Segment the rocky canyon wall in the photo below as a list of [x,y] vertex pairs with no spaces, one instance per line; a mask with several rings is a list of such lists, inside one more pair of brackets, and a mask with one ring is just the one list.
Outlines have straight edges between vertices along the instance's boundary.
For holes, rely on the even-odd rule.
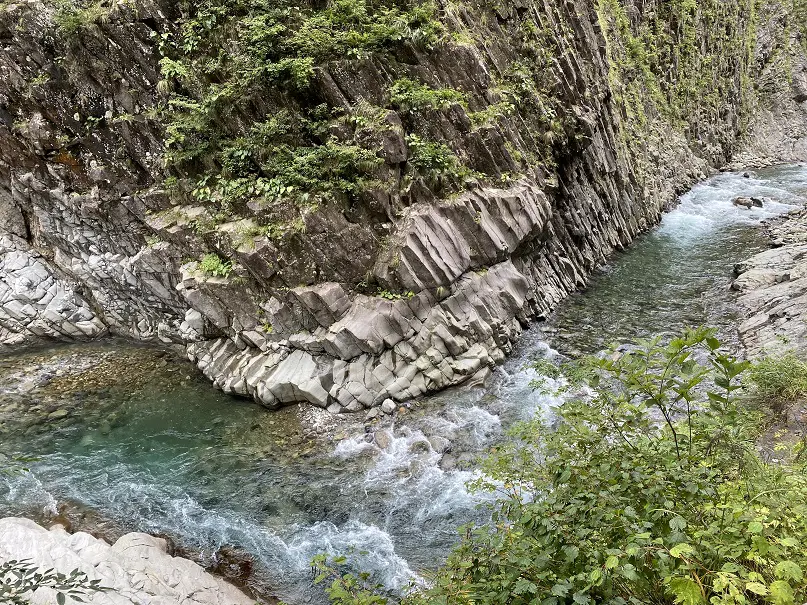
[[356,411],[485,377],[529,321],[543,317],[611,253],[657,222],[680,192],[745,149],[750,156],[805,161],[805,77],[803,21],[794,5],[774,10],[757,2],[619,2],[615,0],[390,3],[347,0],[288,7],[261,0],[181,4],[139,1],[107,3],[36,0],[2,5],[0,24],[0,348],[51,339],[80,339],[112,334],[181,345],[218,388],[273,406],[305,401],[336,411]]

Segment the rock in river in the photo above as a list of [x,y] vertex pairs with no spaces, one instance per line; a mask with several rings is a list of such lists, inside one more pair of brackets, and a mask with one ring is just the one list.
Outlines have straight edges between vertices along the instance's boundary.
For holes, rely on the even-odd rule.
[[753,207],[763,207],[766,198],[756,197],[749,197],[739,196],[734,199],[732,203],[736,206],[741,206],[749,209]]

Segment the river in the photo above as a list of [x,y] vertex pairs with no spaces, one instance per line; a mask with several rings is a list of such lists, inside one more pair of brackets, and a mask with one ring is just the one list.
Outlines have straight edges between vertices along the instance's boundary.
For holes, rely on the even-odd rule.
[[[527,365],[537,356],[594,351],[614,340],[678,331],[684,325],[715,324],[728,342],[735,342],[731,284],[733,265],[767,246],[760,222],[804,203],[807,192],[807,167],[793,166],[759,170],[748,178],[736,173],[722,173],[693,188],[653,231],[645,235],[596,274],[585,291],[571,296],[549,320],[526,331],[510,359],[497,369],[486,388],[451,390],[417,402],[395,421],[365,429],[362,415],[333,417],[313,407],[299,406],[271,413],[249,402],[230,398],[212,389],[190,366],[153,349],[115,341],[34,349],[0,357],[0,436],[4,450],[37,457],[28,474],[0,479],[0,514],[41,517],[66,500],[92,510],[116,528],[169,535],[179,544],[208,557],[222,544],[246,551],[255,561],[255,579],[289,603],[322,602],[321,590],[311,586],[310,558],[319,552],[348,553],[353,566],[371,571],[389,588],[401,587],[440,563],[457,539],[459,525],[485,519],[484,495],[469,493],[464,484],[475,475],[477,457],[500,438],[506,427],[558,402],[530,389],[536,375]],[[736,195],[759,195],[777,200],[750,210],[731,205]]]

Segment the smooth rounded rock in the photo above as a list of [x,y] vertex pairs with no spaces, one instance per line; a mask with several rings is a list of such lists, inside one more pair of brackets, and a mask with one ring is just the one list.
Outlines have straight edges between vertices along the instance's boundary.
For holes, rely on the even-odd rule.
[[[17,518],[0,518],[0,561],[26,560],[41,568],[52,568],[66,575],[76,570],[86,573],[90,580],[96,579],[110,591],[92,593],[90,602],[96,605],[131,605],[137,603],[151,603],[164,605],[254,605],[254,600],[224,580],[208,573],[199,565],[189,560],[168,555],[166,540],[141,533],[126,534],[113,545],[82,532],[70,534],[59,524],[48,530],[27,519]],[[56,602],[55,593],[51,589],[41,588],[34,593],[30,600],[33,605],[52,605]]]
[[389,415],[394,413],[396,408],[396,403],[392,399],[388,398],[383,401],[381,405],[381,409],[384,413]]

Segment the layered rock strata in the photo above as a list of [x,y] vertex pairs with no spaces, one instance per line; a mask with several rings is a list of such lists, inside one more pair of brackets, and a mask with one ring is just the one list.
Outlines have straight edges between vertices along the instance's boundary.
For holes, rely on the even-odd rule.
[[786,219],[776,222],[771,228],[771,236],[774,247],[758,254],[736,266],[737,277],[732,287],[740,292],[739,303],[747,318],[739,327],[739,333],[746,348],[751,355],[772,354],[793,350],[807,353],[807,210],[802,209],[791,213]]
[[[445,12],[447,30],[475,34],[475,43],[446,41],[427,52],[409,45],[393,56],[338,60],[318,65],[310,95],[348,115],[365,102],[383,104],[391,83],[402,76],[462,90],[468,101],[426,110],[414,120],[385,109],[378,147],[379,178],[395,186],[296,210],[295,227],[275,236],[260,204],[251,204],[223,220],[211,205],[168,196],[162,188],[163,124],[159,42],[175,34],[176,6],[167,2],[113,3],[100,19],[83,23],[70,37],[57,27],[64,18],[51,3],[33,0],[0,8],[0,247],[0,348],[49,339],[93,338],[108,333],[181,345],[217,387],[273,407],[306,400],[335,412],[361,410],[390,399],[402,401],[486,375],[507,354],[526,323],[545,315],[611,253],[657,222],[681,191],[728,160],[739,144],[745,106],[745,59],[728,49],[717,49],[729,75],[724,110],[699,117],[687,128],[657,107],[653,95],[636,82],[619,28],[604,3],[506,3],[477,21],[467,11]],[[761,72],[774,74],[776,103],[768,104],[753,128],[754,153],[791,158],[802,155],[801,76],[781,79],[782,64],[801,66],[802,46],[769,34],[782,24],[759,27],[733,21],[735,41],[755,31]],[[494,124],[475,125],[470,118],[502,105],[496,85],[521,64],[512,41],[544,37],[551,32],[545,76],[552,101],[563,112],[540,137],[526,115],[513,110]],[[403,124],[445,142],[483,178],[467,180],[465,192],[439,196],[422,180],[405,180],[413,154]],[[771,143],[781,123],[790,123],[787,154]],[[226,263],[203,270],[211,251]],[[623,9],[637,27],[637,7],[627,2]]]

